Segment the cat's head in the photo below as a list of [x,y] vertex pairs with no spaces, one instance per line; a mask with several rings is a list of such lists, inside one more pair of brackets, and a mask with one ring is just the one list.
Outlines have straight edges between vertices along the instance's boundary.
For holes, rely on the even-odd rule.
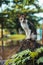
[[19,15],[18,18],[20,23],[22,22],[26,22],[25,21],[26,16],[23,14],[21,15]]

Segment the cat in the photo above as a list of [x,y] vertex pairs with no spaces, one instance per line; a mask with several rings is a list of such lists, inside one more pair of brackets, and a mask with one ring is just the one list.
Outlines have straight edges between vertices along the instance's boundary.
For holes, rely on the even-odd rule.
[[[33,23],[30,22],[28,26],[28,19],[26,19],[24,15],[21,15],[19,18],[19,20],[20,24],[26,35],[26,39],[34,39],[32,40],[36,39],[36,34],[34,34],[35,31]],[[30,26],[29,27],[29,25],[30,25]],[[33,29],[32,30],[32,28],[33,28]]]

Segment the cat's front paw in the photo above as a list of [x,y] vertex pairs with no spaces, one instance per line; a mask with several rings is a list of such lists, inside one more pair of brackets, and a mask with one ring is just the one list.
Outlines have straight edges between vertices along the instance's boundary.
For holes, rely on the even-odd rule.
[[32,37],[28,36],[27,35],[26,39],[30,39]]

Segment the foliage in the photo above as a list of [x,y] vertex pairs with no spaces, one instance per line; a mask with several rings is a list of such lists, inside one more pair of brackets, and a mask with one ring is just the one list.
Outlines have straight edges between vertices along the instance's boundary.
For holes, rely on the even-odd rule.
[[0,8],[3,3],[4,3],[8,5],[8,3],[11,1],[7,0],[0,0]]
[[43,56],[41,57],[37,60],[37,64],[42,63],[43,63]]
[[[11,32],[14,29],[18,30],[19,28],[21,28],[21,27],[18,21],[18,14],[26,14],[26,18],[28,18],[29,21],[31,21],[32,23],[34,23],[35,29],[39,24],[38,24],[38,21],[40,21],[42,18],[41,17],[38,17],[33,14],[40,13],[40,12],[43,12],[43,9],[41,9],[41,7],[39,6],[39,4],[35,3],[38,2],[38,0],[13,0],[13,1],[11,0],[13,2],[13,5],[11,7],[8,5],[11,2],[9,0],[7,1],[7,0],[2,0],[0,1],[0,8],[2,4],[4,3],[8,5],[8,8],[6,9],[1,14],[3,18],[3,16],[5,14],[6,15],[7,13],[8,17],[5,17],[4,20],[3,20],[4,22],[3,22],[3,28],[7,28]],[[2,24],[2,22],[0,24]],[[32,7],[34,7],[32,8]],[[9,8],[10,7],[10,8]],[[27,7],[27,8],[26,7]],[[3,13],[4,13],[4,14]],[[3,15],[2,15],[3,14]]]
[[[32,60],[33,58],[33,60],[37,57],[38,57],[39,54],[43,52],[43,47],[38,48],[38,49],[37,49],[33,52],[32,52],[28,49],[18,53],[19,54],[14,55],[9,59],[5,62],[5,65],[10,65],[8,64],[13,65],[13,64],[16,65],[26,65],[26,62],[30,60],[31,59]],[[39,48],[40,51],[41,52],[38,51]]]
[[17,40],[25,39],[26,36],[22,34],[16,34],[12,35],[8,35],[7,37],[5,37],[2,39],[0,40],[6,40],[10,39],[14,41],[19,41]]
[[43,52],[43,46],[40,48],[36,49],[36,52],[39,53]]
[[9,36],[9,40],[10,39],[18,41],[17,40],[25,39],[26,36],[22,34],[17,34]]

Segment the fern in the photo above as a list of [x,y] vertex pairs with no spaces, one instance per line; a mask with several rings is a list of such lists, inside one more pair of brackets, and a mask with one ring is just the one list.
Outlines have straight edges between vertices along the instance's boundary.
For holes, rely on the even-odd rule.
[[[28,49],[18,53],[18,54],[13,55],[10,60],[9,58],[5,63],[5,65],[25,65],[27,60],[29,61],[31,58],[34,62],[35,57],[38,57],[39,54],[43,52],[43,47],[41,47],[32,52]],[[38,65],[40,62],[43,62],[43,57],[40,57],[37,61]]]
[[43,57],[41,57],[37,60],[37,64],[42,63],[43,63]]

